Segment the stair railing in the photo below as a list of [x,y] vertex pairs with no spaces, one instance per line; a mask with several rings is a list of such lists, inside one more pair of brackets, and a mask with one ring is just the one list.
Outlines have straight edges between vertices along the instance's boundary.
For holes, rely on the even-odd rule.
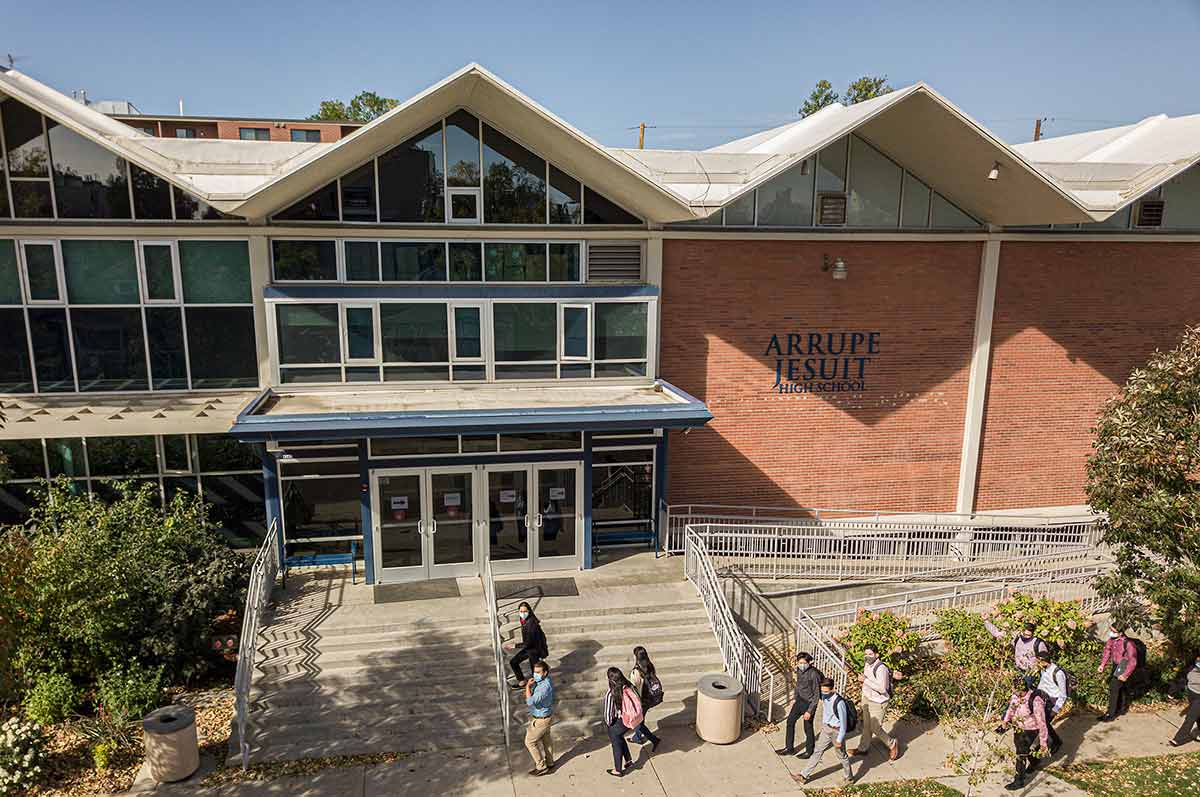
[[481,575],[484,597],[487,606],[493,651],[498,700],[506,751],[511,750],[511,712],[510,691],[507,687],[505,675],[505,660],[501,638],[494,576],[490,559],[485,559]]
[[249,765],[250,746],[249,709],[249,693],[253,675],[258,633],[262,619],[280,570],[280,550],[277,517],[271,523],[266,536],[253,561],[246,595],[235,680],[235,723],[242,769],[246,770]]

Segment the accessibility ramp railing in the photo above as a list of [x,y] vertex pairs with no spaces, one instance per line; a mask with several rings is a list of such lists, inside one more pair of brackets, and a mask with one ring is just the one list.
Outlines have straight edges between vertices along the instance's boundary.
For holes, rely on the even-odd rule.
[[823,675],[834,680],[835,689],[838,693],[845,694],[848,678],[846,651],[826,629],[812,619],[803,608],[799,608],[795,622],[796,642],[796,653],[807,652],[813,657],[812,663]]
[[237,742],[243,770],[248,769],[251,746],[251,729],[249,721],[250,706],[249,695],[254,672],[259,630],[280,570],[280,551],[278,519],[272,521],[265,538],[257,552],[252,564],[243,613],[235,681],[235,726],[237,733]]
[[485,559],[481,574],[484,600],[487,606],[493,651],[498,702],[506,750],[511,750],[511,712],[510,691],[507,687],[505,672],[505,659],[501,637],[494,576],[490,559]]

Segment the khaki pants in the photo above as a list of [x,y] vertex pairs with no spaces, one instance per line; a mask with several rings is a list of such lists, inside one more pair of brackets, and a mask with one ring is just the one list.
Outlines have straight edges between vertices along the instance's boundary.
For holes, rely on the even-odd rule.
[[852,773],[850,760],[844,744],[840,748],[835,744],[840,731],[835,727],[824,725],[819,735],[814,752],[807,766],[800,772],[805,778],[811,776],[818,766],[825,752],[832,748],[840,761],[843,771],[844,778],[848,781],[852,779]]
[[890,749],[896,744],[895,739],[884,730],[883,723],[889,702],[877,703],[864,698],[862,705],[864,709],[861,713],[861,737],[857,747],[864,752],[868,750],[875,735]]
[[525,745],[533,760],[536,769],[543,770],[552,765],[554,761],[552,737],[551,733],[552,717],[537,718],[531,716],[525,737]]

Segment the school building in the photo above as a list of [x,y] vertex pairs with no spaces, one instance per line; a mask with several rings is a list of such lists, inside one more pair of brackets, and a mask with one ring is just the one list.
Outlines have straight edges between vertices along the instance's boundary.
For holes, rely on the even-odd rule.
[[67,476],[78,491],[110,496],[115,478],[150,482],[166,501],[181,490],[202,495],[233,546],[253,548],[275,522],[296,562],[354,557],[372,583],[474,574],[489,559],[498,573],[588,567],[597,545],[654,542],[670,503],[878,509],[897,512],[1061,511],[1081,504],[1090,427],[1103,403],[1155,348],[1171,348],[1200,309],[1200,114],[1008,146],[924,83],[849,107],[833,105],[807,118],[703,151],[606,148],[478,65],[470,65],[336,141],[249,140],[155,135],[100,113],[14,70],[0,70],[0,443],[10,470],[0,489],[0,523],[21,523],[43,477]]

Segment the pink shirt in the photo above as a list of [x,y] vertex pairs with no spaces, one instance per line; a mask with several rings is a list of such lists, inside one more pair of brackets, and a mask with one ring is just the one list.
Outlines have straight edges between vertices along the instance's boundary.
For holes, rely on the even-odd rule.
[[1104,645],[1100,667],[1103,668],[1111,662],[1123,666],[1120,675],[1128,677],[1137,667],[1137,652],[1136,647],[1130,639],[1121,636],[1114,638],[1109,638]]
[[892,674],[890,668],[879,659],[872,665],[864,665],[863,698],[874,703],[884,703],[890,700],[890,694],[892,686]]
[[1010,700],[1009,707],[1003,718],[1004,723],[1012,723],[1022,730],[1038,732],[1040,743],[1043,748],[1048,748],[1048,727],[1046,723],[1045,700],[1039,695],[1035,695],[1032,700],[1032,712],[1030,708],[1030,699],[1028,694],[1013,696]]

